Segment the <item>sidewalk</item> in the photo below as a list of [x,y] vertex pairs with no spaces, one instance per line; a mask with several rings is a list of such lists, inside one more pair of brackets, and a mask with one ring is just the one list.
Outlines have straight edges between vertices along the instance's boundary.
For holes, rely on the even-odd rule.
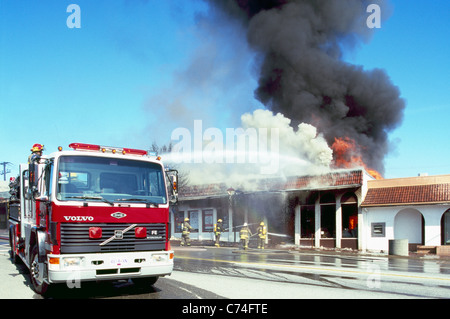
[[9,233],[8,229],[0,229],[0,239],[5,240],[9,240]]

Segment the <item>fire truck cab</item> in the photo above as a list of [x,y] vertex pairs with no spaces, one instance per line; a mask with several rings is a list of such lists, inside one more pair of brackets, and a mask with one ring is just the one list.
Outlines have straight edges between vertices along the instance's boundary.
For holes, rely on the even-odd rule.
[[20,165],[20,174],[15,182],[10,184],[14,200],[10,201],[9,228],[12,261],[16,261],[20,258],[30,270],[31,278],[35,291],[44,295],[52,283],[67,283],[71,288],[84,281],[131,279],[137,283],[153,284],[159,276],[170,275],[173,269],[173,252],[170,247],[169,205],[177,201],[177,171],[165,169],[159,157],[150,157],[146,151],[126,148],[116,148],[90,144],[72,143],[69,150],[64,151],[60,147],[58,152],[36,158],[29,163]]

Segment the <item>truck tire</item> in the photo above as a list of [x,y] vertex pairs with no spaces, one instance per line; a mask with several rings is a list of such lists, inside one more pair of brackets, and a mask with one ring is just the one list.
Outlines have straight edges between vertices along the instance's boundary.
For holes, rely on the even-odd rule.
[[32,248],[30,263],[30,276],[35,292],[44,296],[48,293],[49,289],[49,284],[45,281],[48,276],[47,266],[44,262],[40,263],[39,260],[38,249],[37,245]]
[[16,253],[15,252],[15,234],[10,230],[9,238],[10,240],[10,257],[14,265],[18,263],[20,259]]

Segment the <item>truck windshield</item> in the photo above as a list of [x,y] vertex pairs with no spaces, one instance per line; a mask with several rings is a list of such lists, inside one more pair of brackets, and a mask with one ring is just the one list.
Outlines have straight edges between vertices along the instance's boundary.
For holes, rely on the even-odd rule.
[[163,168],[160,164],[129,159],[96,157],[88,156],[61,156],[59,160],[57,180],[57,188],[56,192],[58,200],[101,201],[113,205],[114,202],[133,202],[153,204],[155,205],[168,203],[167,202]]

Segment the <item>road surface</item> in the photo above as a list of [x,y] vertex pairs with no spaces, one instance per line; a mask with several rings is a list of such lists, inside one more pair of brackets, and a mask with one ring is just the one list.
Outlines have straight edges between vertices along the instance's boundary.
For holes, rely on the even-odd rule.
[[[309,251],[268,250],[260,251],[255,249],[244,252],[235,248],[195,247],[174,247],[175,253],[174,271],[171,276],[159,279],[153,287],[139,288],[130,281],[107,283],[82,283],[80,288],[59,287],[53,298],[104,298],[127,299],[186,299],[190,300],[211,299],[251,299],[256,301],[266,299],[343,298],[347,299],[368,298],[450,298],[450,260],[435,257],[415,258],[377,256],[365,256],[357,254],[343,254]],[[0,289],[0,298],[40,299],[41,297],[32,291],[27,269],[21,264],[13,265],[9,257],[9,246],[5,240],[0,240],[0,281],[5,289]]]

